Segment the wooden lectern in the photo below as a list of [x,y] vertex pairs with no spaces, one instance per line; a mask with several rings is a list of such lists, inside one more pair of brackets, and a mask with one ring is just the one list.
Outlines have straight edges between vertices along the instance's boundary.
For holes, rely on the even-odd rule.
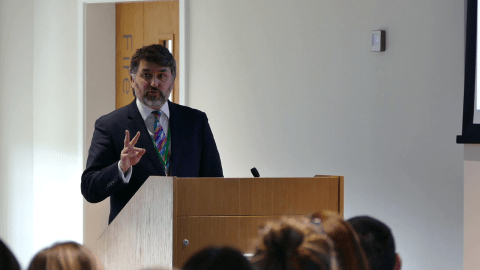
[[235,247],[245,252],[253,252],[251,240],[257,237],[258,228],[268,220],[275,219],[285,215],[306,215],[325,210],[336,211],[343,215],[343,176],[319,176],[308,178],[194,178],[156,177],[151,176],[143,185],[98,239],[96,245],[97,253],[106,270],[139,269],[155,266],[160,266],[169,268],[173,266],[181,268],[186,260],[197,251],[209,245],[226,245]]

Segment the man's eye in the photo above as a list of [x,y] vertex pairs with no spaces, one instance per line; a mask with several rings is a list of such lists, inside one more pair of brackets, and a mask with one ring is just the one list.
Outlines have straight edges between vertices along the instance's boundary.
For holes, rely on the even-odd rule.
[[146,79],[150,79],[151,78],[151,74],[142,74],[142,78]]

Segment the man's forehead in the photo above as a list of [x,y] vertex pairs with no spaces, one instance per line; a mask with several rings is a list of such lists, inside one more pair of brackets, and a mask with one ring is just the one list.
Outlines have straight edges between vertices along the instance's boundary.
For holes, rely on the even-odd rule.
[[155,63],[146,61],[145,60],[141,60],[140,65],[140,70],[144,71],[157,72],[166,72],[170,71],[170,68],[167,66],[161,66]]

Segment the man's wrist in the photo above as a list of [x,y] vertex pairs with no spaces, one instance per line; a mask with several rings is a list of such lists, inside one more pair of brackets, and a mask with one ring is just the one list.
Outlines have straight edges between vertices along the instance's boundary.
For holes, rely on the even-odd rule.
[[131,177],[132,173],[132,167],[128,168],[126,172],[123,172],[121,168],[121,161],[120,163],[119,161],[118,166],[119,173],[124,183],[128,183]]
[[123,167],[125,167],[122,162],[121,159],[118,164],[119,166],[120,171],[124,174],[128,173],[127,172],[130,168],[131,167],[125,168]]

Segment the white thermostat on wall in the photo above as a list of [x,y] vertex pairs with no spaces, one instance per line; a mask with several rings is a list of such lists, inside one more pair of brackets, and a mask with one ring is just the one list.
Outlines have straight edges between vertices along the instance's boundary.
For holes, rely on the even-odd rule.
[[373,30],[372,33],[372,40],[371,51],[375,52],[384,51],[385,51],[385,35],[386,35],[384,30]]

